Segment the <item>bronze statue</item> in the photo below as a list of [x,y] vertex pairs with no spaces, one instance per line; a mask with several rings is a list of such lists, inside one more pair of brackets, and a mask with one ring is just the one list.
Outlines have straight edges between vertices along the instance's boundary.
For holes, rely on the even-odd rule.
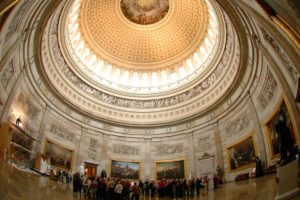
[[291,134],[289,127],[287,127],[286,118],[285,114],[283,110],[280,110],[279,115],[279,119],[276,125],[276,131],[279,147],[280,154],[281,158],[279,162],[282,166],[283,165],[291,161],[295,158],[296,150],[294,146],[294,142],[292,137]]
[[104,168],[101,172],[101,176],[99,177],[103,178],[107,178],[107,174]]

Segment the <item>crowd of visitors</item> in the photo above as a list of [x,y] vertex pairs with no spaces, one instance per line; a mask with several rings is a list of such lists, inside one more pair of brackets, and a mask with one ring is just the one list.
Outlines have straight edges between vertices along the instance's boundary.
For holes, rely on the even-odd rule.
[[59,181],[63,183],[67,183],[67,184],[71,182],[72,180],[72,171],[68,170],[69,171],[62,170],[58,170],[52,169],[50,172],[50,179],[57,181]]
[[[164,198],[176,199],[180,199],[186,196],[199,196],[201,190],[206,191],[208,190],[208,178],[186,180],[187,179],[173,180],[149,181],[141,182],[143,181],[136,182],[132,182],[128,180],[124,180],[115,178],[95,177],[91,177],[80,175],[79,173],[75,173],[73,177],[73,189],[74,193],[78,195],[78,197],[86,199],[103,200],[139,200],[141,195]],[[216,188],[218,183],[216,178],[214,178],[214,183]]]

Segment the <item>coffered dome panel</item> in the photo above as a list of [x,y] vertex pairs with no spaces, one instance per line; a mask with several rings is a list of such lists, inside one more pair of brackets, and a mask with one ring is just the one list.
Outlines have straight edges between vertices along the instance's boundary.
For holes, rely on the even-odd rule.
[[156,23],[152,25],[141,25],[132,22],[122,13],[120,0],[101,0],[97,1],[89,0],[85,1],[80,1],[79,16],[78,21],[79,25],[78,29],[85,44],[97,57],[105,60],[113,65],[137,69],[152,69],[165,67],[174,65],[192,53],[202,42],[206,35],[208,28],[209,18],[207,6],[204,0],[194,0],[196,1],[184,0],[180,1],[170,0],[170,7],[168,13],[160,23]]

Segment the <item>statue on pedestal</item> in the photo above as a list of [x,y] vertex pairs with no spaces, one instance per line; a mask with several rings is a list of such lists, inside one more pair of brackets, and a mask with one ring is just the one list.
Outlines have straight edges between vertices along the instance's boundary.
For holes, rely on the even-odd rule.
[[107,174],[104,168],[101,172],[101,176],[99,177],[103,178],[107,178]]
[[256,158],[256,165],[255,176],[258,177],[263,176],[263,169],[260,157],[258,155]]
[[276,125],[276,133],[279,145],[280,156],[281,156],[279,163],[282,165],[286,164],[294,159],[296,154],[296,150],[294,146],[294,142],[292,137],[291,134],[289,127],[287,127],[286,118],[285,114],[283,110],[280,110],[279,115],[279,119]]

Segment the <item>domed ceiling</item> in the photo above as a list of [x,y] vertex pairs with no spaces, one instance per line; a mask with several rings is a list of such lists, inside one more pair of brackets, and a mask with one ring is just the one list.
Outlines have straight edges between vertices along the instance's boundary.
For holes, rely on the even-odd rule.
[[198,115],[217,103],[229,90],[237,75],[240,58],[240,47],[235,29],[226,13],[222,11],[217,3],[209,0],[134,0],[74,0],[63,2],[50,19],[43,34],[42,49],[42,59],[45,73],[54,89],[66,102],[90,116],[111,122],[132,125],[156,125],[177,122]]
[[209,62],[211,56],[215,53],[214,49],[219,43],[219,27],[214,10],[211,5],[203,0],[192,1],[154,0],[140,0],[136,1],[122,0],[114,0],[84,1],[76,0],[69,11],[66,26],[65,38],[67,38],[69,43],[68,53],[73,56],[73,60],[80,60],[79,67],[84,74],[102,85],[124,91],[124,86],[128,88],[127,92],[132,92],[140,94],[156,93],[172,89],[194,79],[195,72],[204,71],[204,63]]

